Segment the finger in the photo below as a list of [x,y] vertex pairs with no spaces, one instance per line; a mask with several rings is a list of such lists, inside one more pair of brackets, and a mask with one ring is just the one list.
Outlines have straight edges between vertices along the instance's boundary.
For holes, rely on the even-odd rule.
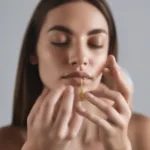
[[111,70],[115,80],[120,93],[126,98],[124,99],[128,100],[130,99],[133,92],[133,84],[131,80],[130,81],[129,77],[121,68],[117,63],[114,56],[110,56],[109,58],[109,62],[110,70]]
[[56,111],[58,111],[58,115],[56,117],[56,121],[54,123],[53,128],[55,128],[55,129],[56,131],[56,128],[59,133],[63,133],[63,129],[64,130],[68,128],[69,120],[71,119],[73,107],[74,99],[74,88],[71,86],[69,86],[65,91],[65,92],[62,98],[59,110]]
[[33,120],[35,119],[35,115],[36,115],[39,109],[40,108],[43,101],[43,100],[48,93],[49,92],[48,88],[44,87],[44,88],[41,94],[36,101],[31,110],[28,116],[27,122],[31,124],[32,124]]
[[76,137],[80,129],[83,122],[83,116],[80,115],[80,114],[76,112],[76,109],[73,114],[71,120],[70,118],[69,127],[69,131],[68,135],[69,133],[69,138],[73,138]]
[[115,102],[116,108],[117,109],[119,113],[126,115],[126,114],[130,113],[130,109],[126,101],[122,95],[122,94],[116,91],[110,90],[111,91],[107,92],[104,93],[104,97],[108,98],[109,99],[110,99]]
[[125,122],[123,117],[111,106],[102,101],[100,98],[98,98],[92,94],[88,93],[86,93],[85,96],[86,99],[94,105],[101,111],[107,115],[108,119],[108,120],[112,121],[110,122],[118,126],[122,127],[124,126],[124,122]]
[[39,111],[37,115],[37,120],[41,120],[39,121],[46,126],[46,125],[50,126],[55,118],[56,113],[55,115],[56,106],[58,105],[56,105],[59,100],[61,97],[66,87],[67,86],[58,84],[55,88],[53,88],[45,98]]
[[97,90],[96,90],[89,92],[98,97],[101,97],[109,99],[113,101],[114,101],[115,105],[116,103],[116,108],[119,112],[120,113],[124,114],[129,113],[130,113],[130,110],[128,105],[126,101],[122,95],[122,94],[116,91],[111,90],[104,85],[102,84],[100,84]]
[[89,112],[83,108],[83,107],[80,101],[78,103],[78,113],[86,118],[95,124],[102,128],[102,130],[103,130],[108,133],[110,133],[111,132],[113,128],[111,124],[106,120],[105,119],[98,116],[94,114]]
[[104,68],[103,73],[106,77],[106,74],[108,76],[112,76],[112,73],[110,69],[108,68]]
[[129,106],[132,111],[132,103],[133,87],[133,83],[130,77],[125,70],[118,65],[114,57],[113,56],[109,57],[111,58],[110,62],[112,63],[110,63],[112,67],[111,67],[113,71],[112,71],[116,81],[117,91],[118,91],[123,95]]

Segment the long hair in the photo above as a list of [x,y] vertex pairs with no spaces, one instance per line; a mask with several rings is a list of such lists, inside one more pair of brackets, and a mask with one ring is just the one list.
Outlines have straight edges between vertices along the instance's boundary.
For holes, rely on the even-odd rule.
[[[43,88],[43,87],[39,74],[38,65],[31,65],[29,61],[30,56],[36,54],[36,47],[39,36],[40,31],[45,20],[47,14],[50,10],[55,8],[60,5],[74,1],[76,2],[81,0],[42,0],[37,6],[32,16],[26,31],[22,45],[19,60],[17,71],[15,86],[14,93],[13,112],[12,121],[12,125],[23,127],[27,128],[27,117],[38,96],[40,95]],[[117,42],[117,36],[115,24],[114,19],[112,15],[112,13],[106,1],[107,0],[82,0],[88,2],[98,8],[101,13],[103,14],[107,21],[109,32],[109,46],[108,55],[113,54],[117,60],[117,53],[118,49]],[[106,83],[103,77],[102,80],[106,85]]]

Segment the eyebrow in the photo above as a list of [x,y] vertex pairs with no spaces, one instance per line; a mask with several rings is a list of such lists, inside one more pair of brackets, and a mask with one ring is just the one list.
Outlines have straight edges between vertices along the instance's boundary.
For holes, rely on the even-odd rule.
[[[64,26],[60,25],[55,25],[57,26],[54,26],[47,31],[49,32],[55,30],[67,33],[68,34],[73,35],[73,32],[68,28]],[[108,33],[105,29],[99,28],[101,29],[95,29],[88,32],[87,35],[90,35],[103,33],[108,34]]]

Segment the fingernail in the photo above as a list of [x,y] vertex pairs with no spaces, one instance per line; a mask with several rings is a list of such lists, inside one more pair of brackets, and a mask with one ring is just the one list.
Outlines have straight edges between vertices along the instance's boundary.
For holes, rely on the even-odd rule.
[[70,84],[67,89],[67,90],[69,93],[73,93],[74,89]]
[[111,75],[112,73],[110,69],[109,68],[105,68],[103,72],[105,75]]
[[85,93],[85,98],[88,98],[92,99],[93,97],[94,96],[90,93]]

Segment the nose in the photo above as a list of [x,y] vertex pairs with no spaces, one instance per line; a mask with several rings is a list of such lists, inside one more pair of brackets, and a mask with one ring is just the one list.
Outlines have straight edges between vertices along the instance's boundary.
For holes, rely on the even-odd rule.
[[88,60],[87,53],[85,51],[77,50],[78,51],[74,50],[73,51],[70,55],[69,60],[69,64],[71,64],[73,66],[87,66],[88,64]]
[[77,58],[77,57],[73,59],[70,61],[71,66],[72,65],[78,65],[76,66],[82,65],[86,66],[87,65],[87,61],[85,57],[83,58]]

